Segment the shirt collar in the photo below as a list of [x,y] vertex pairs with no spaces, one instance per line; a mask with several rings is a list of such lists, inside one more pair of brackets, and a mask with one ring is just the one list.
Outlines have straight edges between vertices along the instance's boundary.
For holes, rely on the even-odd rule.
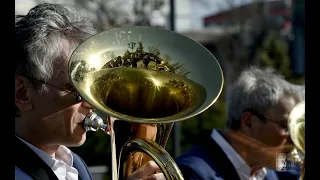
[[[211,138],[216,141],[216,143],[220,146],[227,156],[235,168],[239,175],[240,176],[245,176],[249,178],[251,173],[251,168],[243,159],[233,148],[224,138],[216,129],[213,129],[212,133],[211,134]],[[266,175],[267,173],[266,168],[263,168],[257,172],[255,176],[255,177],[263,179]]]

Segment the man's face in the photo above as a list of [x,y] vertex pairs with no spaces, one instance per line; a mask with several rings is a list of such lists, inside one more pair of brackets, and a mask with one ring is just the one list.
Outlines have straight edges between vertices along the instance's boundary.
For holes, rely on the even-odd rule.
[[[82,124],[85,117],[91,110],[92,107],[88,104],[84,102],[77,102],[74,94],[63,90],[75,91],[72,87],[68,74],[68,60],[67,56],[55,60],[53,70],[55,76],[45,83],[51,84],[46,86],[48,91],[40,93],[35,90],[34,86],[29,85],[25,85],[26,92],[25,95],[29,101],[22,101],[33,108],[25,108],[29,106],[18,104],[16,99],[16,105],[21,109],[21,118],[16,119],[16,130],[24,132],[28,137],[30,139],[36,143],[48,145],[55,145],[78,146],[84,144],[86,137],[86,132]],[[17,79],[16,82],[16,94],[21,86],[17,86]]]
[[[243,150],[246,154],[250,154],[250,158],[249,160],[251,164],[256,164],[267,167],[272,168],[276,168],[276,157],[278,154],[288,150],[293,147],[291,145],[287,147],[289,138],[288,128],[287,126],[288,122],[288,118],[291,111],[296,103],[295,99],[291,96],[287,96],[282,98],[279,104],[269,109],[266,114],[261,114],[257,115],[257,112],[245,112],[241,124],[241,130],[243,135],[242,138],[235,136],[236,138],[240,139],[239,141],[242,146]],[[264,118],[260,117],[264,115]]]
[[257,116],[253,115],[251,116],[252,126],[253,124],[251,131],[252,129],[251,135],[252,137],[269,146],[275,147],[279,147],[284,145],[288,142],[289,138],[288,125],[287,127],[288,122],[288,118],[291,111],[295,105],[296,103],[295,99],[291,96],[286,96],[281,99],[280,103],[273,107],[268,110],[266,114],[262,114],[265,116],[266,120],[264,121],[258,118]]

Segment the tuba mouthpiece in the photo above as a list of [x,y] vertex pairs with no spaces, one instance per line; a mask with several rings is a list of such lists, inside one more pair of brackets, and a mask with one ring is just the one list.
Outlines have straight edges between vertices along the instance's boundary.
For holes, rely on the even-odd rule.
[[86,131],[95,131],[99,130],[99,129],[104,131],[105,132],[109,131],[108,130],[108,127],[106,123],[105,125],[101,117],[99,117],[96,113],[92,112],[88,114],[85,118],[84,123],[84,127]]

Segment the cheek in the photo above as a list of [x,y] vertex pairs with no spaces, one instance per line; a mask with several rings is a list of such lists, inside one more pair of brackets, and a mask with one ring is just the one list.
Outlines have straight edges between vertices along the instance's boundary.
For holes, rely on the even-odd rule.
[[65,125],[67,135],[72,135],[76,127],[81,120],[84,119],[85,116],[84,115],[79,113],[78,110],[78,106],[75,105],[67,109],[62,112],[63,116],[63,121]]
[[274,129],[269,126],[270,125],[264,124],[259,124],[261,125],[257,125],[254,129],[254,136],[263,143],[265,143],[269,144],[268,140],[273,139],[274,133],[275,135]]
[[268,138],[270,142],[273,146],[278,146],[283,145],[286,141],[288,137],[286,132],[285,131],[275,127],[270,127],[268,133]]
[[264,124],[260,123],[256,123],[256,125],[255,123],[252,129],[254,133],[255,136],[260,136],[266,134],[264,133],[268,131],[268,127]]
[[49,126],[46,128],[51,128],[52,130],[57,132],[55,134],[59,132],[61,134],[63,134],[69,136],[71,135],[76,125],[77,119],[79,116],[77,112],[78,107],[76,106],[72,106],[67,108],[66,108],[55,113],[54,113],[46,118],[42,119],[47,122],[48,122]]
[[286,130],[282,129],[281,129],[278,127],[272,126],[274,127],[270,127],[270,134],[279,139],[286,139],[288,136],[288,132]]
[[48,93],[46,94],[42,94],[42,95],[35,98],[34,104],[34,108],[38,117],[41,119],[41,118],[45,118],[49,116],[55,115],[60,115],[60,113],[58,112],[62,111],[67,108],[71,106],[70,105],[68,102],[69,101],[62,101],[65,100],[62,96],[60,96],[57,94]]

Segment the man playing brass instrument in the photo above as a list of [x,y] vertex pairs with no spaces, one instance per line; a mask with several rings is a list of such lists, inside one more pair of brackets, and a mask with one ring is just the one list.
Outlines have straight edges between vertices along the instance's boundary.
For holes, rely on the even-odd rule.
[[298,172],[277,172],[270,169],[276,169],[276,158],[280,153],[285,152],[292,148],[292,143],[288,143],[289,138],[288,127],[288,116],[294,106],[301,101],[295,91],[292,85],[270,70],[261,70],[254,67],[250,67],[242,72],[240,76],[231,88],[227,96],[227,128],[222,130],[215,129],[209,134],[205,136],[203,142],[198,144],[181,156],[177,158],[177,163],[184,175],[185,179],[198,179],[253,180],[257,180],[298,179],[299,175]]
[[[73,10],[61,5],[44,3],[38,5],[30,10],[26,16],[16,16],[15,21],[15,49],[16,55],[15,88],[15,104],[16,108],[15,127],[15,146],[19,151],[15,157],[15,179],[19,180],[30,179],[37,179],[41,180],[50,179],[63,179],[74,180],[81,179],[86,180],[92,178],[88,170],[87,166],[79,156],[70,151],[67,147],[81,146],[86,141],[86,132],[83,126],[83,121],[86,115],[94,108],[87,103],[85,103],[72,87],[68,74],[68,61],[71,54],[78,44],[90,36],[97,33],[91,22],[81,19]],[[151,160],[132,174],[128,179],[164,179],[163,175],[156,164]]]

